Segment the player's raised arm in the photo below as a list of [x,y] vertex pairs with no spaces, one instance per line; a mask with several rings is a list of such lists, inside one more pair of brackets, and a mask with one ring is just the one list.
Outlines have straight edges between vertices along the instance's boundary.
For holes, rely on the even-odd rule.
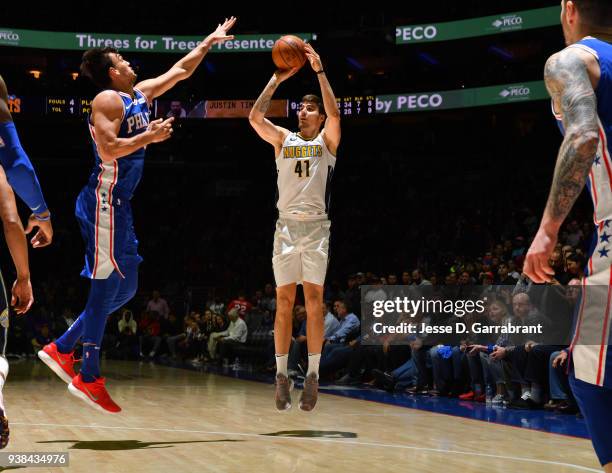
[[27,243],[25,233],[17,211],[16,203],[13,191],[6,178],[4,171],[0,167],[0,218],[2,222],[5,237],[17,274],[17,279],[13,285],[12,290],[12,298],[11,302],[18,314],[23,314],[30,308],[33,302],[32,287],[31,288]]
[[326,120],[323,131],[323,135],[326,144],[331,153],[335,155],[340,142],[341,137],[340,114],[334,93],[324,71],[322,63],[319,56],[311,45],[306,43],[304,48],[306,56],[309,61],[312,68],[318,77],[326,116]]
[[268,83],[256,101],[249,114],[249,121],[251,125],[262,139],[273,145],[278,153],[286,136],[290,133],[287,129],[273,124],[270,120],[266,119],[265,115],[270,107],[273,94],[281,83],[296,73],[299,69],[295,68],[294,69],[282,70],[280,69],[274,72]]
[[0,146],[0,163],[4,169],[8,182],[18,195],[30,207],[34,217],[46,223],[41,224],[50,244],[52,234],[49,211],[43,195],[39,181],[33,166],[21,144],[8,106],[8,91],[4,81],[0,75],[0,140],[4,146]]
[[524,272],[536,283],[549,281],[554,272],[548,263],[548,259],[555,245],[559,229],[585,185],[599,145],[599,133],[596,96],[588,70],[589,61],[595,61],[593,56],[576,48],[568,48],[550,57],[545,68],[545,82],[557,112],[562,115],[565,134],[558,156],[551,189],[540,227],[527,255]]
[[115,91],[106,90],[97,95],[92,104],[91,120],[94,126],[94,133],[96,145],[101,159],[106,162],[111,162],[116,159],[130,154],[148,144],[164,141],[172,135],[172,125],[173,117],[165,120],[159,119],[150,123],[146,131],[129,138],[119,138],[118,135],[124,111],[122,99]]
[[209,35],[194,49],[176,63],[165,73],[155,78],[145,80],[137,84],[136,87],[143,92],[149,101],[161,95],[173,87],[180,81],[186,79],[191,76],[212,46],[233,39],[234,35],[227,35],[227,31],[233,27],[237,19],[233,15],[230,19],[225,19],[224,23],[218,25],[215,31]]

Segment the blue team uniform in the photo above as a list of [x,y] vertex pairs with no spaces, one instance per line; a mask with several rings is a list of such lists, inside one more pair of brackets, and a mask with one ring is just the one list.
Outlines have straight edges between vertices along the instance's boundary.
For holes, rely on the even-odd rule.
[[[571,386],[589,428],[595,450],[602,465],[612,462],[612,436],[609,432],[612,421],[612,352],[610,348],[612,305],[611,301],[612,291],[612,191],[612,162],[609,143],[612,136],[612,45],[592,37],[587,37],[569,47],[581,49],[593,55],[600,65],[601,75],[596,91],[599,125],[599,146],[586,183],[594,205],[595,232],[583,284],[582,298],[576,320],[573,340],[570,347],[571,359]],[[554,111],[563,133],[562,117]]]
[[[78,319],[56,343],[59,352],[70,353],[81,336],[84,347],[84,363],[80,373],[94,378],[99,376],[99,351],[107,316],[128,302],[136,293],[138,281],[138,265],[142,260],[137,251],[138,242],[134,231],[130,201],[141,178],[144,164],[145,148],[141,148],[129,155],[116,159],[110,163],[102,161],[98,153],[94,128],[90,122],[89,126],[93,142],[95,163],[87,184],[82,189],[77,199],[75,212],[86,247],[85,262],[81,275],[91,279],[91,287],[86,307]],[[129,138],[144,132],[149,125],[149,109],[146,96],[139,89],[134,89],[134,97],[121,92],[117,92],[122,100],[124,111],[118,138]]]

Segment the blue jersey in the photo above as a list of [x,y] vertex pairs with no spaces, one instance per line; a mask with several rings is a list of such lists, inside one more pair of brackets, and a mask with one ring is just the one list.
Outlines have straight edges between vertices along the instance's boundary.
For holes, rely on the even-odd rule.
[[[106,163],[100,158],[97,148],[94,128],[91,122],[89,126],[93,141],[95,164],[88,182],[79,195],[76,207],[76,214],[86,246],[85,266],[81,274],[92,279],[108,279],[115,271],[121,275],[137,273],[128,270],[142,261],[137,252],[138,242],[134,233],[130,200],[142,176],[145,153],[145,146],[128,155]],[[134,89],[134,98],[122,92],[117,92],[123,101],[123,116],[118,134],[118,138],[130,138],[145,131],[149,123],[149,109],[145,95],[139,89]]]
[[[609,144],[612,132],[612,45],[592,37],[588,37],[568,47],[581,49],[595,57],[599,63],[601,74],[596,88],[597,108],[599,132],[599,145],[590,170],[587,185],[594,207],[594,222],[596,226],[591,250],[586,270],[587,277],[582,280],[583,289],[581,302],[575,324],[575,329],[571,347],[572,361],[575,376],[578,380],[598,386],[612,387],[612,350],[609,350],[612,324],[612,239],[612,162]],[[564,134],[562,118],[553,108],[561,130]]]
[[[101,180],[107,180],[110,173],[114,174],[113,179],[115,191],[131,198],[141,178],[143,170],[145,153],[145,147],[141,148],[130,154],[115,160],[116,167],[111,163],[104,163],[99,156],[95,139],[95,133],[93,125],[89,124],[93,144],[95,163],[89,181],[90,185],[97,186]],[[145,131],[149,123],[149,109],[146,97],[140,90],[134,89],[134,98],[124,92],[117,92],[123,101],[124,109],[123,117],[118,134],[118,138],[131,138]]]
[[[597,59],[600,66],[601,76],[595,92],[597,97],[599,125],[600,145],[590,173],[587,184],[594,206],[594,220],[596,225],[612,220],[612,162],[610,158],[610,150],[609,143],[612,133],[612,45],[592,37],[588,37],[568,47],[572,48],[578,48],[591,54]],[[553,110],[562,133],[564,133],[562,116],[555,111],[553,106]]]

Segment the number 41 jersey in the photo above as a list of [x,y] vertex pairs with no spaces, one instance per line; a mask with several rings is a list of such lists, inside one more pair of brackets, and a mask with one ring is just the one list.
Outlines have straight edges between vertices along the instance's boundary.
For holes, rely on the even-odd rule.
[[322,132],[310,140],[305,139],[298,133],[290,133],[284,140],[280,154],[276,157],[278,196],[277,206],[280,217],[301,220],[318,220],[327,218],[329,207],[330,183],[337,158],[327,149]]

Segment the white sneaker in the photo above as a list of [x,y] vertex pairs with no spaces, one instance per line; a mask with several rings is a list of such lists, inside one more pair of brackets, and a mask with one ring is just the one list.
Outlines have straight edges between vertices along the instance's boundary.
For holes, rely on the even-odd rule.
[[530,391],[526,391],[521,395],[521,399],[525,401],[532,399],[532,396]]
[[505,397],[501,394],[498,394],[493,397],[491,402],[495,405],[499,405],[503,404],[504,398]]

